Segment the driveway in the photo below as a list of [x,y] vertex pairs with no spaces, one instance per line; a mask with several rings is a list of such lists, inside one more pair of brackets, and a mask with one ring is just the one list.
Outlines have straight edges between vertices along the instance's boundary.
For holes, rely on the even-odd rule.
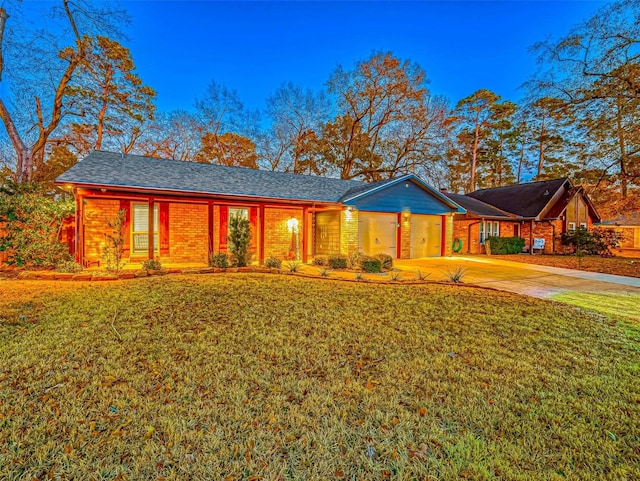
[[427,258],[395,261],[394,266],[402,270],[415,272],[417,268],[424,274],[430,273],[429,279],[438,280],[445,280],[448,273],[459,267],[465,268],[464,283],[489,287],[539,298],[556,299],[586,308],[593,307],[596,311],[601,299],[622,300],[615,307],[607,312],[622,313],[634,318],[640,318],[640,278],[635,278],[529,264],[487,258],[460,257]]

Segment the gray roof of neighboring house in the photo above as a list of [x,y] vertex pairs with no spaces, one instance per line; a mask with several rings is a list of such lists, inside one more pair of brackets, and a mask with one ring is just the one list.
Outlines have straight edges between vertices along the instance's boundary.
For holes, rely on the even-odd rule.
[[640,226],[640,212],[631,212],[630,214],[626,215],[619,216],[613,219],[604,220],[598,225],[628,226]]
[[562,178],[551,180],[527,183],[480,190],[472,192],[467,195],[504,211],[523,217],[531,218],[539,216],[554,195],[568,180],[567,178]]
[[467,195],[459,194],[455,194],[447,192],[441,192],[447,197],[459,205],[466,209],[469,214],[481,217],[504,218],[505,220],[514,219],[516,216],[503,211],[481,201]]
[[365,182],[251,169],[155,158],[135,155],[123,155],[116,153],[101,151],[94,151],[56,179],[56,183],[65,183],[113,188],[127,188],[156,191],[165,191],[228,196],[255,197],[324,202],[337,202],[353,189],[367,190],[373,186]]

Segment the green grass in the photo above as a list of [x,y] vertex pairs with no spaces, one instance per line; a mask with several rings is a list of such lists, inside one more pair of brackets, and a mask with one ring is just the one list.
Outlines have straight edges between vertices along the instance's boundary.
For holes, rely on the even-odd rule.
[[[316,280],[284,276],[250,274],[218,276],[178,276],[85,286],[13,299],[0,305],[0,479],[193,480],[320,480],[324,479],[367,480],[530,480],[605,480],[640,479],[640,330],[637,325],[619,325],[595,315],[547,301],[460,286],[393,286]],[[2,292],[11,292],[13,281],[1,281]]]
[[613,318],[621,318],[633,321],[640,321],[640,296],[636,294],[626,293],[590,293],[571,291],[555,294],[552,298],[558,301],[594,311]]

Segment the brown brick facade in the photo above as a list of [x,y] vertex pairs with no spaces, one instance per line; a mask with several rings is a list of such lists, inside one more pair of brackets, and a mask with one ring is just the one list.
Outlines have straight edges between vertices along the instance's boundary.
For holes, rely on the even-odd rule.
[[207,217],[208,209],[207,205],[180,203],[169,203],[169,258],[161,258],[162,261],[181,263],[206,263],[208,252],[208,226]]
[[102,259],[104,244],[104,236],[108,228],[107,221],[115,219],[120,209],[120,200],[86,198],[83,201],[83,208],[84,216],[83,220],[84,230],[84,258],[86,262],[94,264],[99,264]]
[[[272,256],[282,259],[293,259],[297,257],[301,260],[303,248],[302,242],[303,226],[303,210],[294,208],[290,209],[268,208],[264,208],[264,253],[266,258]],[[289,229],[289,222],[292,218],[298,221],[298,231],[297,235]]]
[[358,210],[345,210],[342,211],[340,220],[341,224],[340,229],[340,248],[341,254],[349,255],[359,250],[358,225]]
[[411,254],[411,214],[407,213],[401,214],[400,230],[401,240],[400,259],[406,259],[410,258]]

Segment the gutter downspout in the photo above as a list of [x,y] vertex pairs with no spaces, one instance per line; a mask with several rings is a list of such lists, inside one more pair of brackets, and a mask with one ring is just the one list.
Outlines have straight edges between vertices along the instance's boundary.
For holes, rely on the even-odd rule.
[[468,229],[468,246],[467,253],[470,254],[471,254],[470,250],[471,240],[471,227],[475,225],[479,225],[482,221],[479,221],[469,224]]

